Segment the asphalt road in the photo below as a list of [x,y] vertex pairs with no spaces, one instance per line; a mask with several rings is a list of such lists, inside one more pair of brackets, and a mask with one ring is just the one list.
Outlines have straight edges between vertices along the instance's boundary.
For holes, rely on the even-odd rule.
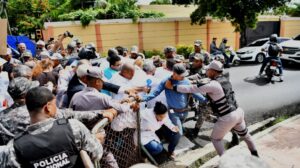
[[239,106],[243,108],[245,112],[246,121],[251,122],[255,122],[262,119],[264,114],[277,109],[284,107],[284,106],[293,104],[300,103],[300,65],[288,66],[286,65],[283,72],[284,76],[284,82],[267,83],[264,78],[257,78],[258,73],[261,65],[255,64],[243,64],[237,67],[233,67],[229,69],[230,75],[230,79],[232,83],[236,96]]

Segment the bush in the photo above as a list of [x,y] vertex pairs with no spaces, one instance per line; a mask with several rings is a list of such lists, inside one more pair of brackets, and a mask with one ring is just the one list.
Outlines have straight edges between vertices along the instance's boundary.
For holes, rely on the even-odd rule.
[[146,58],[152,58],[152,56],[154,56],[158,55],[162,58],[164,58],[164,55],[162,51],[154,49],[155,50],[145,51],[143,52]]
[[154,1],[153,1],[149,4],[152,5],[160,5],[167,4],[171,4],[171,0],[156,0]]
[[192,53],[194,49],[193,45],[178,45],[177,47],[176,45],[177,53],[178,54],[183,55],[186,59],[188,58],[191,53]]

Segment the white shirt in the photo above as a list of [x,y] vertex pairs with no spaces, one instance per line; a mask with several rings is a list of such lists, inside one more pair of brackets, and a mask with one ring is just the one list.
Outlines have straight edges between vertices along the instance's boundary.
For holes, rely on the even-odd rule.
[[8,107],[10,107],[14,102],[13,100],[7,91],[8,86],[9,84],[9,80],[8,73],[3,71],[0,74],[0,111],[1,111],[7,108]]
[[163,80],[169,77],[173,74],[173,72],[166,69],[162,67],[160,67],[156,69],[154,77],[158,79]]
[[[156,102],[159,101],[166,105],[167,106],[166,96],[165,95],[164,90],[163,92],[158,95],[158,96],[151,100],[147,102],[146,101],[147,107],[148,108],[154,108]],[[151,86],[151,90],[155,90],[159,85],[161,81],[161,80],[158,79],[151,75],[147,75],[146,78],[147,78],[146,81],[149,80],[151,81],[150,88]]]
[[150,142],[150,141],[155,140],[158,142],[160,142],[160,141],[159,137],[155,134],[155,131],[159,130],[162,126],[163,125],[167,126],[169,129],[173,129],[175,126],[171,121],[168,115],[161,121],[157,121],[155,114],[153,110],[154,109],[146,109],[142,111],[141,112],[141,142],[144,146],[145,145]]

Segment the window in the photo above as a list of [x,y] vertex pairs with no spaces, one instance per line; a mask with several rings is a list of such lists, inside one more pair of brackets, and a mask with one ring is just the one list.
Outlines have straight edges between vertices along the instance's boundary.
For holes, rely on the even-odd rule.
[[295,37],[294,40],[296,40],[300,41],[300,35],[299,35]]
[[259,40],[261,41],[256,41],[248,45],[250,47],[256,47],[264,45],[268,40]]

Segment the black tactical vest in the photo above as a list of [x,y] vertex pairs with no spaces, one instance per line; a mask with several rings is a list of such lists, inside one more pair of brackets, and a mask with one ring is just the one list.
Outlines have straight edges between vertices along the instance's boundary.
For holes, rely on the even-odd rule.
[[74,136],[68,120],[64,119],[59,119],[54,122],[52,128],[46,132],[40,134],[34,135],[29,134],[27,131],[21,135],[15,138],[14,143],[14,148],[16,153],[17,159],[23,168],[59,168],[84,167],[81,160],[78,149],[76,147]]
[[219,116],[223,116],[231,112],[236,110],[238,107],[238,105],[235,98],[234,91],[232,90],[232,86],[228,78],[225,77],[225,75],[220,75],[222,76],[219,76],[214,80],[218,81],[223,89],[225,96],[219,99],[220,100],[212,101],[211,99],[211,103],[212,111]]

